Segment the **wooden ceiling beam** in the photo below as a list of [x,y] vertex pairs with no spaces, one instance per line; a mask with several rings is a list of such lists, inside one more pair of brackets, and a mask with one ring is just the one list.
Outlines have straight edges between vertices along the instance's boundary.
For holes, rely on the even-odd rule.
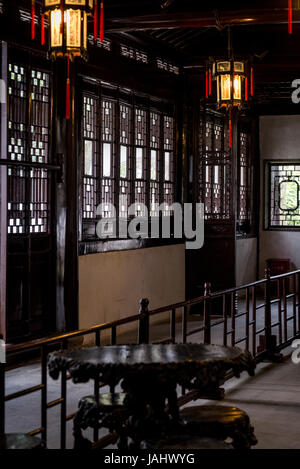
[[[254,9],[212,12],[178,12],[162,13],[151,15],[146,15],[123,18],[115,18],[111,19],[107,18],[105,26],[106,31],[114,32],[123,31],[130,31],[156,29],[189,28],[214,27],[224,27],[227,25],[260,25],[287,24],[288,20],[288,13],[286,8],[268,9],[262,8],[260,9]],[[300,23],[300,10],[293,11],[293,23]]]

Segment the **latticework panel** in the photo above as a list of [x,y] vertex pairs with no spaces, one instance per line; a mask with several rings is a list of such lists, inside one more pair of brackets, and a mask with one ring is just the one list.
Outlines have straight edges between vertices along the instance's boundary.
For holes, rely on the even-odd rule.
[[132,156],[131,152],[132,132],[132,107],[122,103],[120,106],[120,179],[119,186],[120,184],[119,193],[119,217],[126,219],[128,216],[128,211],[131,201],[131,190],[132,168]]
[[[111,206],[113,205],[117,216],[124,220],[129,219],[129,207],[135,203],[135,216],[158,216],[157,208],[162,201],[166,202],[169,207],[173,204],[175,191],[175,166],[174,162],[175,144],[174,134],[175,126],[174,117],[165,115],[151,106],[151,101],[146,102],[132,94],[120,92],[119,100],[116,90],[111,99],[106,83],[100,98],[96,94],[101,87],[95,88],[95,97],[86,92],[83,96],[83,146],[85,154],[84,159],[83,182],[83,238],[95,237],[97,219],[112,216]],[[102,211],[97,213],[96,206],[102,202]],[[169,208],[164,215],[169,215]]]
[[174,155],[175,135],[174,118],[170,116],[164,116],[164,155],[163,166],[164,176],[163,197],[163,201],[166,205],[166,210],[164,214],[165,216],[171,215],[172,211],[170,208],[174,201],[174,196],[175,166]]
[[136,212],[136,216],[145,216],[146,214],[143,208],[147,203],[147,194],[146,196],[147,188],[147,146],[147,114],[146,110],[137,108],[135,110],[135,196]]
[[[116,121],[115,116],[116,108],[115,110],[116,103],[103,97],[101,104],[102,109],[101,116],[101,173],[102,177],[101,190],[101,199],[98,203],[107,204],[114,204],[115,202],[115,158],[115,129]],[[109,207],[110,206],[105,205],[105,210],[101,213],[104,218],[113,216]]]
[[239,164],[239,183],[238,206],[238,218],[239,222],[250,220],[251,214],[250,215],[249,199],[251,187],[250,174],[249,149],[248,140],[249,138],[247,134],[241,131],[240,136],[240,141]]
[[[50,130],[50,75],[43,71],[27,68],[11,62],[8,66],[8,159],[19,162],[49,163]],[[8,234],[46,233],[49,229],[50,200],[49,195],[49,175],[47,171],[38,168],[30,170],[20,165],[20,167],[8,167]]]
[[270,180],[270,191],[269,195],[270,201],[269,223],[270,227],[286,227],[284,228],[300,227],[300,164],[294,164],[290,163],[286,164],[277,164],[275,163],[270,165],[270,172],[269,176]]
[[231,191],[231,167],[228,149],[228,130],[221,119],[210,117],[200,120],[199,145],[199,186],[198,201],[204,203],[205,209],[205,220],[225,220],[231,218],[231,201],[230,197]]
[[83,171],[84,175],[83,180],[83,218],[87,219],[91,218],[92,219],[96,217],[97,199],[98,186],[97,188],[99,167],[98,163],[99,159],[99,146],[97,122],[97,98],[89,96],[84,96],[83,103],[83,127],[84,149],[84,167]]
[[159,182],[160,178],[160,168],[161,160],[160,156],[161,134],[161,118],[160,114],[154,112],[150,112],[150,178],[150,216],[158,216],[158,212],[157,208],[160,202],[160,186]]

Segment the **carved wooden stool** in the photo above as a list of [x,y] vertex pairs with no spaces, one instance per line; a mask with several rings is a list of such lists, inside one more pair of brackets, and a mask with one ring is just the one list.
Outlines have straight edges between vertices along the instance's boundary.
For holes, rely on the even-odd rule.
[[32,436],[25,434],[5,434],[0,436],[0,450],[8,449],[9,450],[19,449],[24,450],[39,449],[43,449],[44,445],[40,438]]
[[258,442],[254,434],[254,429],[251,425],[248,415],[242,410],[234,407],[213,405],[205,405],[199,406],[187,407],[180,412],[180,417],[184,423],[185,431],[189,434],[201,436],[213,436],[224,440],[229,437],[232,438],[232,446],[236,449],[249,449]]
[[195,435],[176,435],[178,436],[173,436],[167,439],[154,442],[151,441],[147,442],[142,442],[141,449],[152,450],[177,450],[200,449],[207,450],[216,449],[233,449],[233,447],[230,443],[226,443],[223,439],[212,438],[208,437],[202,437]]
[[107,393],[99,395],[98,403],[93,395],[84,397],[79,401],[78,410],[73,421],[73,434],[75,439],[74,448],[79,449],[90,448],[93,444],[88,440],[82,436],[82,430],[89,428],[108,428],[110,432],[117,431],[120,437],[118,448],[123,449],[128,446],[122,438],[122,433],[124,402],[126,395],[125,393]]

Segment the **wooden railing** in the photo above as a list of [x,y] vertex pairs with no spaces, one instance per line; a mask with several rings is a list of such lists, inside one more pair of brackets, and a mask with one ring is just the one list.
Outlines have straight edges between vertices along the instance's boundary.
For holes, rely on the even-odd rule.
[[[41,434],[42,439],[47,443],[47,410],[60,404],[60,446],[63,450],[66,446],[66,423],[73,418],[74,414],[67,415],[67,381],[71,378],[66,372],[61,375],[61,396],[52,402],[47,402],[47,356],[50,347],[66,349],[71,339],[87,336],[94,336],[94,344],[99,347],[103,342],[101,337],[105,331],[109,331],[110,345],[116,345],[118,337],[118,329],[127,324],[136,325],[138,343],[149,343],[151,328],[151,319],[169,312],[169,336],[159,338],[158,343],[171,343],[192,341],[237,346],[250,351],[257,362],[266,358],[271,360],[278,359],[280,350],[288,345],[300,335],[300,270],[272,277],[267,270],[264,279],[242,286],[218,292],[212,292],[210,283],[205,284],[204,296],[149,311],[149,299],[141,299],[139,313],[116,321],[99,325],[86,329],[7,347],[7,356],[31,350],[40,350],[41,384],[5,396],[5,365],[0,364],[0,434],[5,432],[5,403],[12,400],[40,391],[41,395],[41,426],[29,433],[33,435]],[[113,436],[109,435],[98,441],[98,431],[94,430],[95,447],[103,447],[113,441]],[[194,391],[185,395],[184,390],[179,402],[183,404],[197,397]],[[190,327],[194,317],[190,313],[192,307],[193,314],[198,312],[203,320],[197,320],[197,327]],[[102,386],[96,379],[94,386],[94,392],[97,396]],[[178,333],[178,317],[182,327]]]

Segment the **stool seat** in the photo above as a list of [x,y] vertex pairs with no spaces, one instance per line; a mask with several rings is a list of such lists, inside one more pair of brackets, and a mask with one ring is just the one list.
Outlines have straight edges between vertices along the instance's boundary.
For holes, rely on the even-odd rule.
[[125,393],[104,393],[99,395],[99,399],[97,404],[94,395],[88,396],[83,397],[80,401],[80,402],[84,401],[87,405],[98,405],[99,408],[106,408],[109,413],[111,410],[120,408],[124,406],[124,402],[126,395]]
[[232,438],[233,442],[232,443],[234,448],[249,448],[257,443],[253,428],[250,424],[250,420],[246,412],[238,408],[234,407],[220,405],[206,405],[202,406],[194,406],[185,408],[179,413],[186,432],[190,434],[202,436],[216,436],[225,439],[228,437]]
[[104,393],[99,395],[98,401],[97,402],[94,395],[84,397],[80,399],[77,412],[74,417],[73,422],[73,432],[75,440],[75,448],[85,448],[91,443],[82,437],[82,430],[86,430],[88,428],[98,429],[102,427],[108,428],[110,432],[116,431],[117,428],[121,431],[124,419],[124,402],[126,397],[126,393]]
[[8,449],[9,450],[19,449],[21,450],[42,449],[43,445],[41,439],[37,437],[32,436],[25,434],[5,434],[0,437],[0,450]]
[[242,422],[248,418],[247,414],[239,408],[221,405],[204,405],[202,406],[194,406],[183,409],[180,413],[181,418],[187,420],[187,422],[197,422],[202,423],[209,424],[217,422],[223,425],[232,425],[233,423]]
[[233,446],[221,439],[205,437],[200,437],[196,435],[180,435],[174,436],[165,440],[161,440],[154,443],[150,441],[148,442],[142,442],[141,449],[156,450],[177,450],[200,449],[207,450],[216,449],[221,449],[219,450],[228,449],[233,449]]

